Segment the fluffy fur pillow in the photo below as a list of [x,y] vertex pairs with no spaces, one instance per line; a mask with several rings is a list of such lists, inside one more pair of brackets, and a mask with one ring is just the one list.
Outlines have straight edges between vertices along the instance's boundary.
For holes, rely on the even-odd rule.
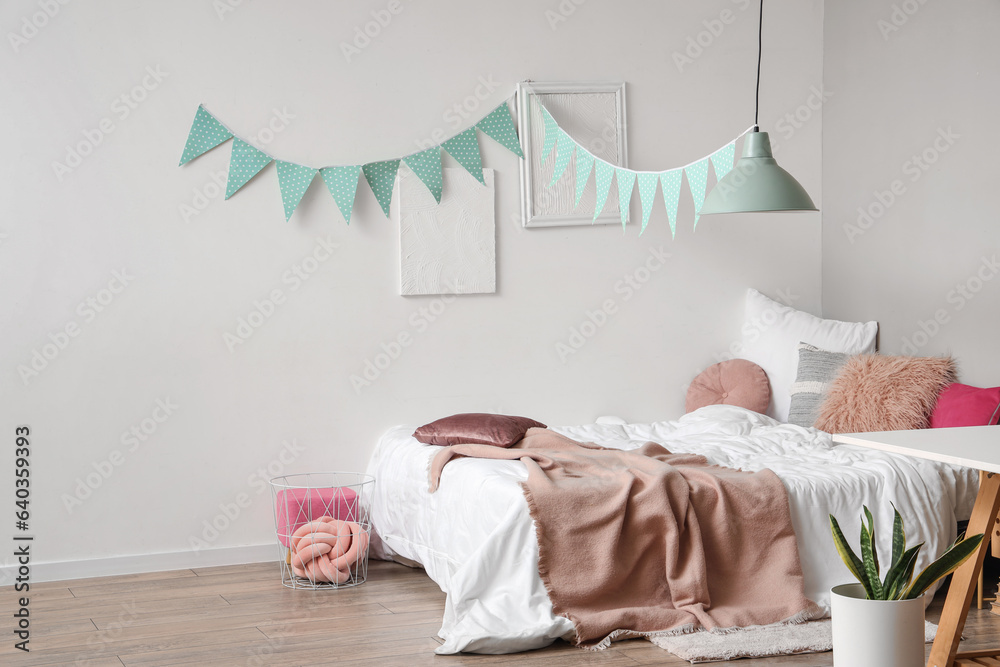
[[861,432],[926,428],[939,394],[949,384],[956,380],[956,368],[952,358],[927,358],[863,354],[852,357],[843,366],[832,383],[820,408],[815,427],[831,433]]

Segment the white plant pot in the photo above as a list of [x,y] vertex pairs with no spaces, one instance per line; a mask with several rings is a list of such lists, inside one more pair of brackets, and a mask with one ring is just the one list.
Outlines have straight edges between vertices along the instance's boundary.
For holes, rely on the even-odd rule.
[[861,583],[838,585],[832,588],[832,634],[834,653],[834,667],[921,667],[925,666],[924,621],[925,606],[923,597],[910,600],[888,601],[868,600]]

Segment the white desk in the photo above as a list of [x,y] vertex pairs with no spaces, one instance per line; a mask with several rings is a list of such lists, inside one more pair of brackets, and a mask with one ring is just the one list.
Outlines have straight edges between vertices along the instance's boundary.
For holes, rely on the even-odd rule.
[[[980,487],[967,530],[970,535],[983,533],[989,538],[1000,504],[1000,426],[977,426],[973,427],[843,434],[833,435],[834,442],[854,445],[926,459],[976,468],[982,471]],[[982,566],[990,541],[984,538],[977,553],[955,571],[945,602],[936,638],[926,667],[980,667],[991,664],[1000,665],[1000,649],[962,653],[957,651]]]

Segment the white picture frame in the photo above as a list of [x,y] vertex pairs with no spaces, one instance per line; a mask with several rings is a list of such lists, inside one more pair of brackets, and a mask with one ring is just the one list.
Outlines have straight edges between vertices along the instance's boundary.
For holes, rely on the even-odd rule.
[[586,83],[564,82],[520,82],[517,87],[517,114],[521,145],[525,156],[520,165],[522,226],[529,228],[621,223],[617,188],[611,187],[603,211],[595,220],[593,215],[596,197],[595,186],[591,175],[584,191],[579,206],[575,206],[575,156],[562,176],[550,189],[555,158],[541,155],[544,136],[544,124],[538,105],[531,102],[535,98],[548,110],[566,133],[596,156],[620,167],[627,167],[625,82],[600,82]]

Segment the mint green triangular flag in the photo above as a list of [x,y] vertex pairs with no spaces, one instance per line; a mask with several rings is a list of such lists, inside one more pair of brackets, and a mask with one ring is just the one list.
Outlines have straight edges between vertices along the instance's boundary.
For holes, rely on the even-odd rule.
[[358,184],[361,167],[357,165],[351,166],[340,166],[324,168],[320,170],[323,179],[331,195],[334,199],[347,224],[349,225]]
[[496,141],[520,157],[524,157],[510,111],[505,101],[479,122],[476,127]]
[[645,172],[639,172],[637,178],[638,186],[642,207],[642,223],[640,235],[643,233],[648,223],[650,216],[659,178],[657,173]]
[[475,127],[472,127],[442,144],[442,148],[449,153],[452,157],[481,183],[485,185],[482,169],[481,157]]
[[565,172],[574,151],[576,145],[572,138],[559,128],[558,133],[558,141],[556,149],[556,159],[554,165],[552,177],[548,187],[552,187],[562,176]]
[[711,155],[711,161],[713,165],[717,180],[721,180],[733,167],[735,151],[735,141],[734,141],[721,148]]
[[552,149],[555,145],[559,130],[558,124],[545,108],[540,106],[544,122],[544,140],[541,155],[541,160],[543,164],[547,159]]
[[693,228],[696,228],[700,215],[700,211],[704,203],[706,192],[708,168],[710,159],[706,157],[683,169],[686,175],[694,204],[694,208],[695,214]]
[[595,161],[594,156],[585,150],[581,148],[576,153],[576,171],[575,188],[576,192],[575,201],[575,206],[579,206],[581,198]]
[[439,146],[403,158],[403,161],[426,186],[434,197],[436,202],[440,204],[442,195],[443,185],[441,150]]
[[389,217],[391,200],[396,176],[400,160],[396,159],[362,165],[365,177],[386,217]]
[[672,236],[674,239],[676,230],[676,223],[680,193],[682,183],[683,169],[675,169],[660,173],[660,178],[664,201]]
[[595,178],[596,194],[595,209],[593,219],[595,221],[602,211],[605,205],[610,188],[611,182],[615,172],[614,166],[602,160],[595,160]]
[[290,219],[316,174],[319,170],[298,164],[276,160],[279,182],[286,220]]
[[179,164],[182,165],[224,142],[234,135],[213,116],[200,105],[190,130],[182,157]]
[[238,138],[234,137],[232,147],[231,159],[229,168],[225,198],[228,199],[273,160],[270,156],[243,141]]
[[628,220],[629,210],[629,206],[636,178],[636,172],[622,168],[616,168],[616,177],[618,185],[620,214],[623,228],[623,231]]

